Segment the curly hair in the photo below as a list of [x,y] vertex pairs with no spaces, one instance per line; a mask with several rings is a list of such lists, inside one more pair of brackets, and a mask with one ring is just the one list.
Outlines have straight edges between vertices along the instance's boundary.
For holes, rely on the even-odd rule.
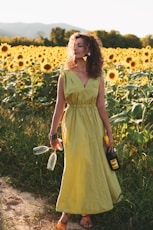
[[73,52],[74,42],[75,44],[76,39],[81,38],[84,40],[86,45],[90,51],[90,56],[87,55],[86,64],[87,72],[89,76],[89,77],[94,78],[101,76],[102,72],[103,63],[104,61],[103,56],[101,52],[102,42],[98,39],[99,38],[88,33],[85,33],[77,32],[73,34],[72,34],[69,40],[68,45],[68,54],[67,61],[65,67],[71,69],[75,67],[76,65],[75,58]]

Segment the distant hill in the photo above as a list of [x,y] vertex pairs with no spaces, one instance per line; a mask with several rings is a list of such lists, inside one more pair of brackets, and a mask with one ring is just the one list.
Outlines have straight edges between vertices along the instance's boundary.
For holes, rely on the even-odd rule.
[[81,31],[82,32],[87,30],[80,28],[68,24],[60,23],[45,24],[41,23],[24,23],[20,22],[18,23],[0,23],[0,36],[5,36],[9,37],[9,38],[18,36],[23,37],[32,38],[36,38],[40,36],[38,35],[42,35],[44,37],[49,38],[52,28],[60,27],[61,28],[67,30],[65,31],[70,30],[72,29]]

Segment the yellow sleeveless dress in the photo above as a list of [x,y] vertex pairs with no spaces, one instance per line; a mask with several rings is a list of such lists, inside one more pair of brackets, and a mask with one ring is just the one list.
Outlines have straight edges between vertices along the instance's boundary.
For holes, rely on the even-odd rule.
[[121,189],[115,172],[110,169],[106,158],[103,144],[104,128],[103,124],[96,106],[96,99],[100,82],[100,78],[94,79],[90,78],[85,86],[82,83],[76,73],[70,70],[66,70],[61,73],[64,80],[64,94],[68,106],[64,114],[62,121],[62,135],[64,150],[64,167],[60,190],[56,205],[56,210],[62,212],[74,214],[80,214],[84,213],[89,214],[95,214],[104,212],[112,209],[114,203],[118,202],[121,193]]

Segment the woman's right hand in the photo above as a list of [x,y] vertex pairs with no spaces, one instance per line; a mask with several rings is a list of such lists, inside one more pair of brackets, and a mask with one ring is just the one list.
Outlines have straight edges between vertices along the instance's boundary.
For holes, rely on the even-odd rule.
[[53,150],[63,150],[63,147],[61,141],[62,143],[62,140],[58,138],[51,140],[50,141],[50,145]]

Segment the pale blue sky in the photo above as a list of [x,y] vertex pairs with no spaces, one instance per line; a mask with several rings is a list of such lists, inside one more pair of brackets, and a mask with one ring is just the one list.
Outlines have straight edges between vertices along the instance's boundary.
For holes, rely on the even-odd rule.
[[127,34],[133,34],[139,37],[143,37],[149,34],[153,34],[153,0],[91,0],[93,1],[85,0],[43,0],[3,0],[0,4],[1,11],[0,14],[0,22],[39,22],[47,24],[54,23],[64,23],[68,24],[91,31],[94,30],[104,30],[108,32],[112,30],[119,31],[122,35]]

